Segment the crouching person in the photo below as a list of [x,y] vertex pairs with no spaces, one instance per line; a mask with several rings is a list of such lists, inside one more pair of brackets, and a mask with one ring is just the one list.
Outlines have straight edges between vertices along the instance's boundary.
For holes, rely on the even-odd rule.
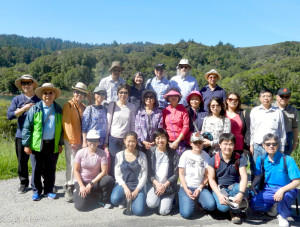
[[105,152],[98,147],[99,143],[100,136],[97,130],[91,130],[86,134],[87,144],[89,146],[78,151],[75,157],[74,166],[74,176],[76,180],[75,184],[75,188],[73,196],[73,200],[75,205],[75,208],[80,211],[87,211],[92,209],[95,204],[99,201],[99,204],[105,208],[108,209],[112,208],[110,201],[110,197],[114,184],[114,180],[111,176],[107,175],[108,171],[108,161]]
[[[22,132],[22,144],[26,153],[31,155],[32,175],[31,184],[33,191],[32,201],[37,201],[41,199],[42,191],[50,199],[55,199],[56,195],[53,191],[55,180],[56,165],[59,153],[61,153],[63,141],[62,132],[62,109],[54,100],[59,97],[61,92],[60,89],[56,88],[50,83],[45,83],[35,91],[37,97],[41,99],[41,101],[37,102],[29,111],[25,120]],[[42,173],[44,180],[44,186],[41,181]]]
[[[291,206],[298,194],[297,188],[300,184],[300,172],[293,158],[287,155],[282,154],[279,150],[279,140],[277,136],[273,134],[266,134],[263,139],[263,147],[267,153],[257,158],[255,173],[255,177],[252,184],[252,189],[256,194],[251,201],[250,205],[255,210],[265,212],[271,216],[276,216],[278,211],[278,216],[279,226],[290,226],[287,218],[291,216]],[[258,193],[255,188],[258,183],[259,183],[262,176],[264,176],[264,184],[262,189]]]
[[242,156],[235,152],[233,152],[235,144],[235,136],[230,133],[224,133],[220,135],[219,142],[220,147],[221,151],[217,153],[211,158],[209,163],[208,172],[209,184],[213,191],[213,196],[215,200],[217,205],[217,209],[222,212],[230,211],[233,224],[241,224],[242,220],[241,221],[240,209],[232,209],[232,206],[229,206],[229,197],[231,197],[233,203],[240,205],[244,197],[247,186],[247,171],[246,173],[247,160]]

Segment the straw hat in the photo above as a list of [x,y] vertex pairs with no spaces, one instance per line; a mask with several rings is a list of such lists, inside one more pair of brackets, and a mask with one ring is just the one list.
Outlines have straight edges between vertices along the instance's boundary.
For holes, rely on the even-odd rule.
[[55,94],[55,99],[59,97],[61,93],[61,90],[59,88],[55,88],[53,84],[49,83],[44,83],[43,85],[35,90],[35,93],[38,98],[42,99],[42,95],[44,90],[50,90],[54,92]]
[[19,78],[15,80],[15,86],[20,90],[22,90],[21,85],[21,81],[24,80],[32,80],[33,82],[34,90],[38,87],[38,83],[37,82],[31,75],[26,74],[24,75],[23,75]]
[[109,70],[110,72],[113,68],[117,67],[121,69],[122,72],[125,68],[121,66],[121,65],[120,61],[113,61]]
[[212,69],[204,75],[205,79],[208,80],[208,76],[210,75],[214,75],[218,76],[218,79],[221,79],[223,77],[214,69]]
[[181,59],[178,65],[179,68],[181,64],[182,65],[188,65],[191,69],[192,67],[189,63],[188,59]]
[[72,89],[75,90],[77,90],[81,92],[88,93],[87,88],[87,87],[84,83],[80,82],[78,82],[75,86],[74,88],[72,85]]

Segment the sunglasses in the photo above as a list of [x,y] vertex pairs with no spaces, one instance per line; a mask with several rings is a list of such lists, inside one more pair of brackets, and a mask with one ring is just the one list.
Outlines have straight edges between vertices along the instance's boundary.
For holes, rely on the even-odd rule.
[[278,145],[278,143],[265,143],[266,146],[269,147],[272,145],[274,147]]
[[123,95],[121,94],[128,95],[128,92],[124,92],[122,91],[118,93],[120,94]]
[[240,101],[238,100],[240,99],[229,98],[227,99],[231,102],[235,101],[234,102]]
[[154,99],[154,96],[145,96],[145,99]]
[[197,145],[198,144],[203,144],[203,141],[196,141],[192,143],[195,144]]
[[280,95],[280,98],[283,99],[289,99],[291,97],[288,95]]
[[79,90],[74,90],[74,94],[75,93],[79,95],[85,96],[86,94],[83,92],[77,91]]
[[99,139],[87,139],[88,142],[93,143],[98,143],[99,141]]
[[21,85],[24,86],[28,85],[29,86],[33,84],[33,82],[32,81],[24,82],[26,81],[21,81]]
[[164,70],[163,68],[156,68],[156,71],[161,72],[165,71]]
[[180,66],[181,69],[186,69],[190,67],[187,66]]
[[53,95],[55,93],[53,92],[43,92],[43,95]]
[[219,77],[217,76],[209,76],[208,79],[217,79]]

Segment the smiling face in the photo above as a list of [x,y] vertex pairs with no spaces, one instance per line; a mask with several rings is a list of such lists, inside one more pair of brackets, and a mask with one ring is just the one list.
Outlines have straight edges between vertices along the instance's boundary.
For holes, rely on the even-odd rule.
[[192,147],[192,151],[199,154],[201,153],[203,145],[203,142],[201,141],[194,141],[196,142],[191,142],[190,144]]
[[163,78],[164,74],[164,69],[161,67],[159,67],[155,69],[154,72],[157,78],[157,79],[161,80]]
[[99,144],[99,139],[87,139],[87,144],[89,148],[92,152],[95,152],[96,151]]
[[218,76],[214,74],[210,74],[210,76],[209,74],[207,78],[209,85],[214,86],[216,86],[218,80]]
[[234,146],[235,146],[234,142],[230,140],[223,140],[219,145],[222,152],[222,155],[228,158],[229,156],[230,158],[234,150]]
[[30,93],[34,93],[33,92],[34,85],[32,80],[21,80],[21,87],[22,91],[26,94]]
[[278,142],[276,142],[273,138],[268,140],[267,140],[263,143],[263,147],[269,155],[274,155],[278,149],[279,147]]
[[239,100],[237,96],[233,94],[230,94],[226,100],[226,102],[229,108],[234,109],[232,110],[236,110],[239,104]]
[[179,98],[180,99],[178,95],[170,95],[172,96],[168,96],[168,101],[170,102],[171,106],[175,107],[176,106],[177,106],[179,102]]
[[272,99],[273,101],[272,94],[269,92],[264,92],[266,93],[261,93],[259,99],[261,103],[265,108],[269,109],[271,107]]
[[279,107],[284,108],[287,106],[290,100],[291,95],[276,95],[276,101],[278,102],[279,106]]
[[132,135],[128,135],[125,139],[124,137],[124,143],[126,147],[127,150],[131,152],[134,152],[137,144],[137,142],[136,138]]
[[166,149],[167,141],[167,137],[163,134],[158,135],[155,139],[155,143],[156,145],[159,149],[160,150],[164,150]]
[[46,106],[48,106],[48,107],[52,105],[55,98],[55,92],[52,90],[45,89],[44,91],[43,89],[42,98],[42,99]]
[[217,116],[219,116],[221,111],[221,106],[217,101],[213,100],[210,105],[210,108],[212,115]]
[[138,74],[138,75],[135,76],[134,81],[136,85],[142,85],[143,83],[143,77],[142,76]]
[[119,67],[114,67],[111,71],[112,79],[115,81],[117,81],[119,78],[122,72],[122,69]]
[[73,92],[73,97],[77,103],[81,103],[84,98],[85,98],[86,94],[86,93],[79,91],[74,89]]
[[128,99],[129,93],[127,89],[123,88],[119,90],[118,95],[120,101],[122,102],[126,102]]
[[190,66],[188,65],[179,65],[180,74],[183,76],[184,76],[188,75],[190,70]]
[[192,108],[196,110],[200,107],[201,99],[199,95],[192,95],[190,98],[190,104]]
[[153,109],[155,102],[155,97],[153,93],[149,92],[147,92],[144,96],[144,102],[145,106],[150,107],[152,107]]

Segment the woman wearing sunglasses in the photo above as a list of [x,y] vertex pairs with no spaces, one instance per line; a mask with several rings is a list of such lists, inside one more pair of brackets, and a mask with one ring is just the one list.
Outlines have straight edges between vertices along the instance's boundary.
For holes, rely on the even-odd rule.
[[[74,199],[75,208],[80,211],[86,211],[91,209],[98,203],[108,210],[112,207],[110,203],[110,197],[114,184],[114,180],[111,176],[107,175],[108,171],[108,161],[105,152],[98,147],[99,143],[100,136],[97,130],[90,130],[86,136],[87,144],[88,146],[78,151],[75,157],[74,166],[74,175],[76,180],[75,185],[74,196],[73,201]],[[100,197],[100,201],[96,198]]]
[[226,115],[229,119],[231,123],[231,133],[236,137],[236,141],[234,150],[239,153],[241,154],[243,153],[243,149],[249,150],[250,140],[250,123],[249,114],[246,113],[246,111],[241,109],[241,102],[240,97],[237,93],[233,92],[229,92],[226,99],[225,105],[226,111]]

